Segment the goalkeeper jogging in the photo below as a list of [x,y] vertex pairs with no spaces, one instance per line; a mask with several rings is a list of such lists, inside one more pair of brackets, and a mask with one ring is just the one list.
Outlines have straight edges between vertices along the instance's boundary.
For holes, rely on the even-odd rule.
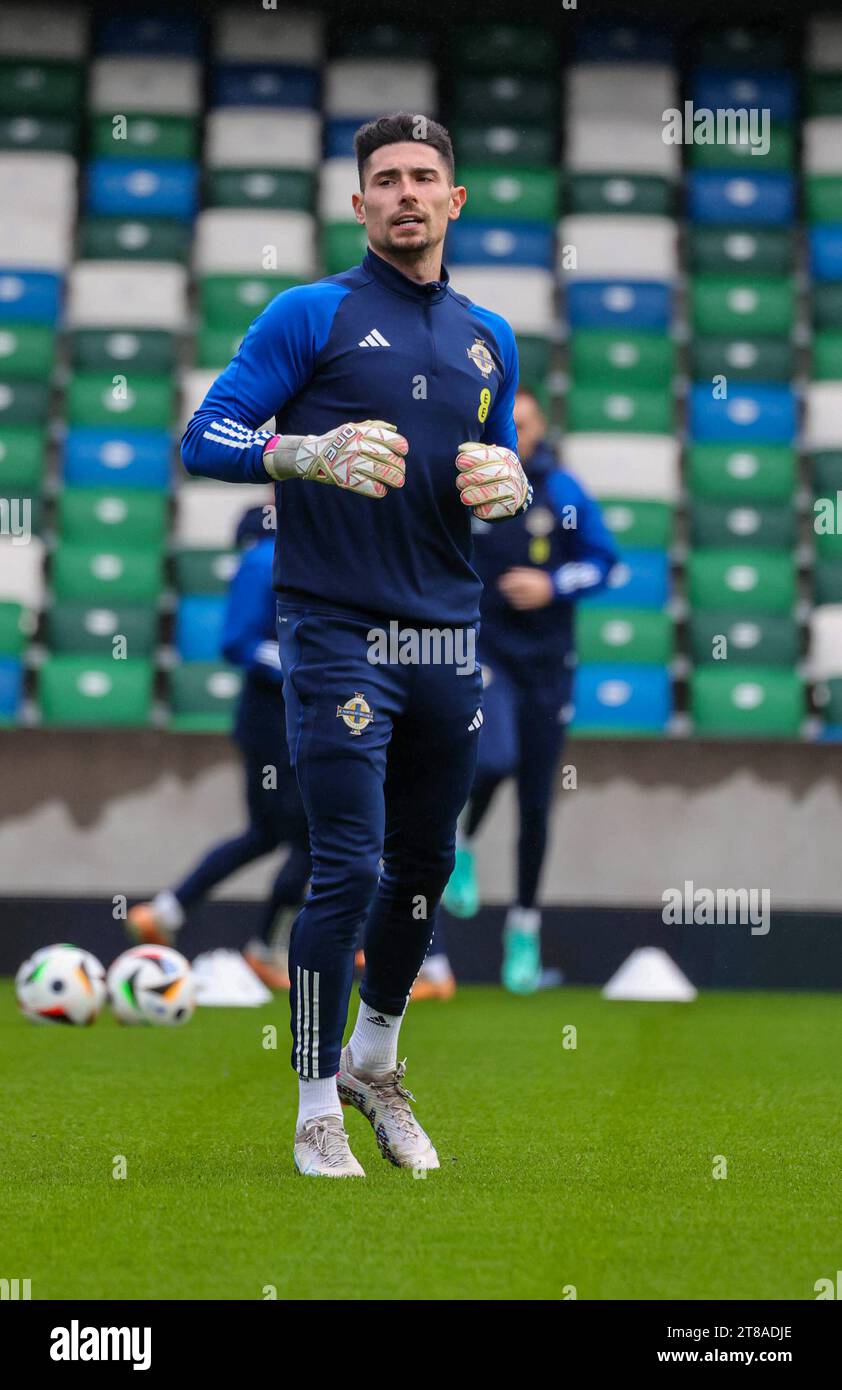
[[[440,898],[454,865],[455,823],[473,782],[483,697],[477,663],[455,658],[473,650],[482,584],[472,564],[471,517],[501,522],[528,507],[530,488],[518,458],[512,411],[517,381],[516,341],[506,321],[452,290],[442,262],[443,236],[465,202],[466,190],[454,183],[453,152],[447,130],[431,120],[401,112],[361,127],[354,138],[361,186],[351,199],[356,220],[367,229],[369,248],[360,267],[278,295],[252,325],[232,362],[216,381],[185,431],[181,454],[189,473],[241,483],[276,480],[278,531],[274,574],[289,746],[308,818],[313,862],[312,890],[293,927],[290,945],[292,1061],[299,1078],[299,1111],[293,1153],[298,1172],[318,1176],[364,1176],[345,1135],[340,1101],[357,1105],[370,1121],[383,1156],[400,1167],[438,1168],[435,1147],[414,1116],[398,1058],[398,1034],[410,990],[431,939]],[[349,1044],[342,1049],[359,924],[363,922],[366,963],[359,1012]],[[386,637],[398,633],[400,656]]]

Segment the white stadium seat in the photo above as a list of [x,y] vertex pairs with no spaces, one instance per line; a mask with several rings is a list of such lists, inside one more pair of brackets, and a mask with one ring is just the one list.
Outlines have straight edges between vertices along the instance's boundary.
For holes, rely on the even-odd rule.
[[66,61],[80,60],[86,58],[89,16],[88,12],[72,5],[51,6],[37,5],[4,5],[0,11],[0,51],[5,59],[61,60]]
[[44,542],[38,537],[33,536],[25,545],[14,544],[12,536],[0,538],[0,602],[16,602],[36,611],[43,606],[44,594],[43,566],[44,556]]
[[198,273],[231,273],[258,274],[262,271],[273,271],[306,279],[316,275],[315,220],[311,214],[291,211],[262,212],[234,209],[207,209],[197,217],[194,245],[194,266]]
[[805,393],[804,448],[816,450],[842,448],[842,382],[836,381],[808,382]]
[[[193,368],[182,373],[180,380],[181,398],[179,433],[183,433],[192,416],[201,404],[218,374],[217,369]],[[260,423],[257,429],[273,430],[273,419]]]
[[326,159],[322,164],[319,191],[319,213],[322,220],[327,222],[348,221],[354,220],[351,200],[352,193],[359,192],[359,180],[356,160],[352,158],[337,158]]
[[140,111],[149,114],[193,115],[199,112],[201,105],[201,65],[192,59],[107,57],[94,60],[91,66],[88,105],[90,111],[108,114]]
[[669,65],[640,63],[582,63],[568,68],[565,93],[568,120],[583,118],[601,120],[615,116],[626,117],[631,121],[649,121],[661,128],[664,109],[678,106],[679,90],[676,70]]
[[0,207],[5,217],[10,211],[25,217],[55,219],[66,227],[75,220],[77,169],[76,161],[68,154],[37,152],[31,153],[5,152],[0,155]]
[[[640,280],[672,281],[679,273],[677,230],[676,223],[671,219],[659,216],[636,215],[620,216],[582,214],[565,217],[560,224],[559,250],[559,271],[569,278],[604,279],[623,277]],[[564,262],[570,261],[569,246],[576,249],[576,266],[572,268]]]
[[568,121],[565,168],[570,172],[609,172],[621,170],[627,174],[647,174],[677,179],[681,170],[681,148],[677,145],[665,143],[663,139],[664,123],[651,117],[635,118],[618,114],[604,117],[577,116]]
[[6,212],[0,222],[0,266],[20,270],[30,269],[62,271],[70,264],[73,251],[73,235],[71,223],[59,218],[34,217],[12,210]]
[[187,274],[184,267],[173,263],[95,260],[77,262],[69,272],[66,313],[67,323],[72,327],[117,326],[123,328],[157,328],[173,331],[183,330],[187,320]]
[[271,493],[266,485],[250,485],[197,481],[191,481],[180,487],[176,494],[175,543],[186,548],[223,548],[233,545],[238,522],[244,511],[250,507],[267,505],[271,502]]
[[842,604],[827,604],[814,608],[809,617],[809,639],[807,659],[808,678],[815,681],[827,680],[842,677]]
[[272,9],[256,7],[254,14],[240,8],[230,7],[222,11],[217,18],[214,30],[214,58],[217,63],[284,63],[298,66],[319,67],[324,57],[324,21],[321,15],[282,8]]
[[678,502],[680,490],[680,446],[674,436],[588,432],[567,434],[563,441],[561,454],[565,468],[577,476],[588,491],[599,497],[618,497]]
[[842,174],[842,116],[824,116],[805,120],[802,125],[803,145],[803,169],[806,174]]
[[436,95],[435,70],[432,64],[413,60],[387,59],[353,59],[336,59],[326,65],[325,73],[324,110],[327,116],[367,119],[385,111],[403,110],[434,116],[436,109]]
[[304,110],[288,110],[245,107],[227,108],[210,110],[207,121],[205,152],[205,164],[210,168],[316,169],[321,155],[321,121],[318,113]]
[[554,309],[555,282],[551,272],[536,268],[473,267],[461,265],[453,269],[451,283],[456,292],[465,295],[474,302],[499,314],[508,320],[515,332],[527,335],[551,336],[555,333],[557,321]]
[[806,65],[809,70],[816,71],[837,72],[842,71],[842,19],[826,15],[819,15],[810,19],[807,26]]

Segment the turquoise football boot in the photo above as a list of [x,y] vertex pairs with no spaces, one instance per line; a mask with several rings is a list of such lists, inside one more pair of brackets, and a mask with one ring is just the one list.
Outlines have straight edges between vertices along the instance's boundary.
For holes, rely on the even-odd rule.
[[[518,923],[518,909],[512,909],[507,916],[503,939],[504,951],[501,978],[504,986],[509,992],[524,995],[533,993],[539,988],[541,973],[540,930],[525,930]],[[530,915],[537,915],[534,910],[530,910]]]
[[457,848],[454,868],[441,900],[447,911],[457,918],[469,918],[475,916],[479,909],[480,903],[478,884],[476,876],[474,852],[466,848]]

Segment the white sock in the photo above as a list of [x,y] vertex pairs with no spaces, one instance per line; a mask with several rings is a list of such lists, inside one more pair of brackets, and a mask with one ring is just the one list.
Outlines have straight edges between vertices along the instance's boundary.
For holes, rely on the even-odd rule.
[[518,905],[510,908],[507,914],[505,926],[509,929],[525,933],[536,934],[540,931],[541,923],[541,913],[539,908],[525,908]]
[[299,1104],[297,1128],[301,1128],[305,1121],[328,1115],[342,1116],[342,1107],[338,1096],[336,1075],[322,1079],[306,1079],[299,1077]]
[[377,1075],[393,1070],[397,1065],[397,1051],[399,1031],[403,1015],[393,1016],[377,1011],[360,1000],[360,1006],[354,1030],[348,1044],[354,1064],[354,1074]]
[[419,973],[420,977],[435,983],[441,983],[451,978],[452,972],[447,955],[442,951],[427,957],[423,963]]
[[165,890],[158,893],[153,900],[152,905],[153,911],[161,926],[172,931],[178,930],[183,924],[185,917],[184,911],[179,901],[170,890]]

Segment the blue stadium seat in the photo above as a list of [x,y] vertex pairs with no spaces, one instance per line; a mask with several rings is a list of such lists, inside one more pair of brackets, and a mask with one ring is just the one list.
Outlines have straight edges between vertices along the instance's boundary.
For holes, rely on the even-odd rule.
[[225,595],[187,595],[179,598],[175,628],[175,644],[181,661],[213,661],[219,658],[227,600]]
[[452,223],[448,233],[445,255],[447,264],[485,266],[495,264],[510,266],[535,266],[545,269],[553,269],[555,230],[549,225],[525,222],[510,223],[477,221]]
[[170,484],[173,442],[167,431],[137,430],[118,433],[114,429],[93,427],[75,427],[68,431],[64,448],[64,481],[66,485],[84,487],[115,486],[167,490]]
[[583,281],[571,282],[567,287],[567,309],[571,328],[616,328],[621,330],[644,329],[668,330],[671,322],[672,293],[670,285],[652,282],[612,281]]
[[830,281],[842,281],[842,225],[838,224],[814,226],[809,232],[810,267],[813,280]]
[[696,108],[722,109],[757,108],[768,108],[771,121],[791,121],[795,119],[795,81],[792,73],[763,71],[751,72],[706,68],[698,68],[691,78],[689,95]]
[[289,65],[257,65],[236,63],[220,65],[211,70],[211,87],[210,106],[262,106],[316,109],[320,106],[320,85],[318,73],[309,68]]
[[323,137],[325,158],[354,158],[353,138],[356,131],[359,127],[360,121],[356,118],[333,118],[325,121]]
[[574,733],[616,734],[645,733],[656,735],[664,731],[670,718],[672,697],[669,671],[666,667],[624,664],[594,664],[577,666],[574,677],[573,696],[574,714],[571,727]]
[[23,679],[23,665],[19,659],[11,657],[0,657],[0,723],[17,721],[21,696]]
[[696,442],[763,443],[788,443],[793,440],[797,427],[797,402],[795,393],[791,388],[782,386],[743,384],[731,388],[726,399],[714,399],[710,385],[698,384],[690,388],[688,426],[690,437]]
[[201,50],[201,35],[197,20],[186,16],[163,12],[132,15],[112,15],[101,19],[96,27],[95,48],[98,54],[111,56],[122,55],[134,57],[150,56],[199,57]]
[[133,161],[122,159],[93,159],[88,166],[87,208],[91,213],[109,216],[158,216],[184,220],[191,220],[197,211],[198,167],[192,162],[176,160]]
[[782,174],[741,172],[737,174],[705,171],[697,171],[690,174],[688,180],[688,211],[691,222],[712,224],[787,225],[794,221],[796,181],[788,174]]
[[667,29],[657,29],[631,24],[620,24],[605,22],[592,22],[576,30],[574,41],[574,56],[576,62],[635,62],[667,63],[673,60],[673,38]]
[[600,593],[590,598],[583,598],[581,602],[596,606],[624,606],[661,609],[667,603],[670,593],[669,557],[666,551],[651,549],[629,549],[620,551],[620,559],[611,572],[607,585]]
[[22,270],[7,266],[0,266],[0,321],[32,324],[55,323],[59,315],[62,283],[62,276],[48,272]]

